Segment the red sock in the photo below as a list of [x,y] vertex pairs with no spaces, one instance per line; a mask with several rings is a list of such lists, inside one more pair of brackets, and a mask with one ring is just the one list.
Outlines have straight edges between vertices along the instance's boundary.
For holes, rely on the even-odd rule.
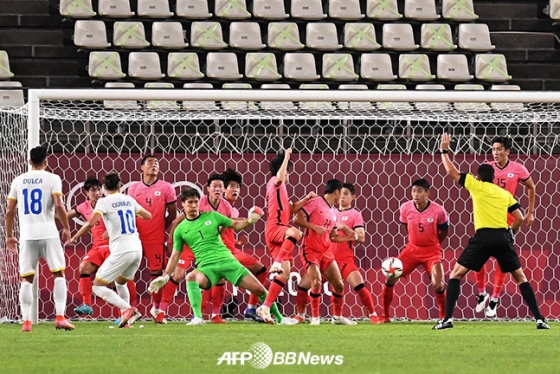
[[[162,290],[157,291],[159,292],[155,292],[151,294],[152,296],[152,304],[155,309],[159,309],[160,307],[161,300],[162,294]],[[152,275],[151,278],[153,280],[157,278],[159,276],[157,275]]]
[[494,286],[492,298],[498,299],[503,289],[505,281],[506,273],[504,273],[497,267],[495,272],[494,281]]
[[130,305],[136,307],[137,305],[137,293],[134,281],[132,280],[131,280],[127,282],[127,286],[130,296]]
[[213,287],[211,296],[212,298],[212,314],[215,315],[220,315],[221,309],[223,303],[225,291],[225,283],[221,283],[223,284],[218,284]]
[[311,311],[311,315],[314,319],[319,317],[319,312],[321,296],[320,291],[319,289],[316,294],[313,289],[309,294],[310,298]]
[[365,289],[365,285],[362,283],[354,288],[354,289],[357,293],[360,300],[360,301],[364,307],[365,306],[370,316],[374,314],[375,310],[371,293],[366,287]]
[[212,293],[212,287],[211,289],[202,291],[202,299],[201,310],[203,314],[205,311],[211,303]]
[[91,280],[90,275],[80,274],[80,291],[82,298],[83,304],[86,304],[90,306],[92,305],[92,284]]
[[172,302],[175,295],[175,293],[178,287],[178,283],[177,283],[172,279],[170,279],[170,280],[165,286],[162,291],[162,299],[160,305],[160,309],[161,311],[166,312],[169,304]]
[[343,295],[332,292],[331,301],[332,299],[332,313],[333,317],[338,315],[338,317],[342,315],[342,309],[343,305],[344,297]]
[[482,294],[486,293],[486,265],[483,265],[479,272],[475,272],[475,277],[479,295],[480,294]]
[[388,286],[384,283],[382,290],[383,310],[384,316],[386,317],[390,317],[390,313],[389,312],[390,308],[393,298],[393,286]]
[[[257,274],[256,277],[259,281],[263,286],[266,280],[267,276],[266,268],[262,268],[265,270]],[[248,301],[248,305],[252,305],[254,306],[258,305],[259,301],[259,298],[252,293],[251,293]]]
[[281,247],[280,254],[279,253],[280,258],[273,259],[273,260],[281,262],[286,254],[291,254],[294,248],[297,241],[296,239],[290,236],[284,240]]
[[443,319],[445,318],[446,304],[446,292],[445,289],[443,293],[436,293],[436,302],[438,306],[439,312],[439,319]]
[[301,288],[303,287],[298,286],[298,289],[296,299],[296,307],[297,313],[304,314],[306,313],[308,301],[308,293],[309,289]]
[[[278,296],[284,288],[285,284],[281,278],[279,277],[275,277],[270,286],[268,292],[266,299],[263,305],[270,307],[274,303]],[[307,304],[307,294],[305,294],[306,296],[305,300],[305,304]],[[298,298],[299,296],[299,290],[298,292]]]

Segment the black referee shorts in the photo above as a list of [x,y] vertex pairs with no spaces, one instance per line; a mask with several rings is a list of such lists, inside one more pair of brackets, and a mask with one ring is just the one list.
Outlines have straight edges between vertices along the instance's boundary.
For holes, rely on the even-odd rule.
[[457,262],[470,270],[479,271],[490,257],[494,257],[497,261],[502,272],[507,273],[519,269],[521,265],[519,258],[514,248],[512,234],[506,229],[479,229],[469,241],[468,245],[461,254]]

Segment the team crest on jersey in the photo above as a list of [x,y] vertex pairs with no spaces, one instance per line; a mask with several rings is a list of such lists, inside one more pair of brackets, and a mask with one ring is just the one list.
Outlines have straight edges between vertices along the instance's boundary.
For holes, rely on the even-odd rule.
[[154,194],[156,196],[161,196],[161,192],[159,191],[155,191]]
[[212,224],[212,221],[208,220],[210,221],[206,221],[205,224],[206,225],[208,226]]
[[428,217],[427,222],[431,223],[435,221],[434,220],[433,218],[429,218]]
[[509,178],[513,178],[514,176],[514,174],[512,173],[508,173],[507,176]]
[[343,216],[342,219],[342,221],[344,221],[348,220],[349,217],[345,216]]

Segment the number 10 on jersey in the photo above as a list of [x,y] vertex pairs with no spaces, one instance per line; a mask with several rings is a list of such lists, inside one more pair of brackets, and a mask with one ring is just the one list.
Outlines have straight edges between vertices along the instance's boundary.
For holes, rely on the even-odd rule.
[[130,210],[118,210],[119,218],[120,216],[121,226],[121,234],[123,235],[128,234],[132,234],[136,232],[135,219],[134,213]]

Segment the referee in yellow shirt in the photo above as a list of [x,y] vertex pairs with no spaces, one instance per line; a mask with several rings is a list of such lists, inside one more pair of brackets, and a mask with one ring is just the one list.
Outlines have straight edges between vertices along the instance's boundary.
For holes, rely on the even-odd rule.
[[[447,288],[446,307],[446,316],[432,328],[438,330],[453,328],[453,313],[460,290],[460,280],[472,270],[479,271],[490,257],[495,257],[503,273],[509,272],[519,287],[522,296],[535,318],[537,329],[550,329],[545,319],[540,312],[533,288],[529,283],[523,272],[519,258],[514,248],[513,233],[517,232],[523,221],[523,216],[518,203],[509,192],[494,184],[494,168],[488,164],[481,164],[478,169],[478,178],[466,173],[460,173],[450,160],[448,154],[450,136],[445,132],[441,137],[440,150],[442,161],[448,175],[468,190],[473,201],[474,224],[476,232],[459,257],[451,273]],[[507,223],[507,212],[512,214],[515,219],[510,230]]]

